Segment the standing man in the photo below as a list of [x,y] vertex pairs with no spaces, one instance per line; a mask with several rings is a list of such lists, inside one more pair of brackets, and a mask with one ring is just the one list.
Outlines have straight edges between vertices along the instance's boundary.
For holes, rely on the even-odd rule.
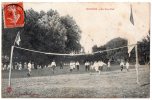
[[31,60],[28,64],[28,74],[26,75],[31,76],[31,69],[32,67]]
[[76,62],[72,61],[70,63],[70,72],[72,72],[74,68],[75,64],[74,63]]
[[128,72],[129,70],[129,65],[130,67],[128,60],[126,63],[126,68]]
[[19,65],[19,69],[17,70],[21,70],[22,68],[22,63],[20,61]]
[[63,69],[63,62],[61,60],[60,65],[60,69]]
[[103,69],[104,65],[106,65],[104,62],[100,61],[98,63],[99,68],[98,66],[99,74],[101,74],[101,72]]
[[120,66],[121,68],[121,72],[123,70],[124,64],[123,60],[121,60]]
[[4,63],[3,70],[7,70],[7,65],[5,64]]
[[24,66],[25,70],[27,67],[27,63],[25,61]]
[[15,62],[15,69],[17,69],[18,64],[19,63]]
[[34,62],[31,63],[31,68],[34,69]]
[[77,71],[79,71],[79,62],[77,61],[76,63]]
[[86,61],[85,64],[85,71],[89,70],[88,69],[88,61]]
[[88,60],[87,64],[88,68],[88,72],[90,69],[90,62]]
[[112,70],[109,68],[111,67],[110,60],[108,62],[107,71],[108,71]]
[[19,67],[19,62],[17,62],[17,68],[16,68],[18,71]]
[[53,60],[51,64],[51,67],[54,75],[54,72],[56,65],[55,61]]

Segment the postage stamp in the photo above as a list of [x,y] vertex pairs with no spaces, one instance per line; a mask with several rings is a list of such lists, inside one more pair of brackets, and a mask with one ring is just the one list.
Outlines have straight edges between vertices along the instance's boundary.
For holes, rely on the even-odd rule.
[[8,28],[23,27],[24,25],[24,14],[23,3],[21,2],[17,3],[5,3],[3,6],[3,10],[4,16],[3,14],[4,19],[3,17],[4,21],[4,27],[7,28]]

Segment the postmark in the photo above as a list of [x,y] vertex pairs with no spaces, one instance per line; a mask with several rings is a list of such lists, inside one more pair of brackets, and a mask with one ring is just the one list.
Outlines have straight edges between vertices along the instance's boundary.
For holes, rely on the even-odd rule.
[[17,2],[19,3],[10,3],[4,4],[3,13],[4,17],[3,15],[4,19],[4,27],[7,28],[8,28],[23,27],[24,25],[24,14],[23,3],[21,2]]

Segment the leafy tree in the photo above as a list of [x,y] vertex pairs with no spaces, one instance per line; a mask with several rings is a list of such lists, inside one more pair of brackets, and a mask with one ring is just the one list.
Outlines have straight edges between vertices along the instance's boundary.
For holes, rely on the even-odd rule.
[[141,41],[143,42],[139,42],[138,45],[138,51],[139,61],[141,64],[145,64],[149,63],[150,59],[150,36],[148,36]]
[[98,61],[101,60],[105,62],[107,62],[108,58],[107,60],[107,52],[106,51],[104,52],[100,52],[101,51],[106,50],[106,45],[105,45],[98,47],[96,46],[98,45],[94,45],[92,48],[93,52],[99,52],[93,55],[93,56],[94,61]]
[[66,52],[70,52],[71,50],[75,52],[77,52],[81,50],[80,39],[81,30],[80,29],[73,18],[68,15],[66,16],[61,17],[61,21],[65,27],[67,31],[66,38],[67,36],[66,48]]
[[[117,48],[122,46],[126,46],[127,44],[127,40],[121,38],[117,38],[113,39],[108,42],[106,42],[108,43],[99,47],[96,46],[98,45],[94,45],[93,48],[92,46],[93,52],[98,52],[96,51],[100,52],[93,55],[94,56],[94,60],[96,61],[101,60],[105,62],[108,62],[108,60],[112,60],[116,62],[119,62],[120,59],[122,59],[126,60],[128,58],[128,54],[127,50],[129,49],[125,48],[115,50],[111,50],[110,50],[110,48],[111,49]],[[104,50],[108,50],[111,51],[101,52]]]
[[[20,47],[31,49],[39,51],[47,52],[62,53],[69,53],[75,51],[75,52],[79,52],[81,48],[81,46],[79,42],[80,38],[80,34],[81,32],[79,28],[73,18],[69,16],[60,16],[58,12],[55,10],[50,9],[49,11],[45,12],[43,11],[37,12],[32,9],[30,9],[25,11],[25,24],[23,28],[4,29],[4,27],[3,26],[2,33],[2,47],[3,55],[5,55],[10,56],[11,46],[12,46],[16,36],[19,30],[21,32],[20,36],[21,38]],[[44,55],[36,53],[24,51],[23,50],[15,49],[14,52],[15,59],[13,60],[20,61],[27,61],[31,60],[38,63],[43,64],[41,63],[46,63],[50,62],[51,59],[59,59],[59,57],[52,56],[48,55]]]
[[[148,37],[146,37],[142,40],[143,41],[137,42],[138,47],[137,45],[138,48],[137,51],[138,49],[138,59],[140,64],[145,64],[149,63],[150,59],[150,32],[149,30],[149,35],[146,36]],[[131,62],[136,62],[135,48],[131,51],[131,55],[130,58],[129,58]]]
[[[124,59],[124,60],[128,59],[128,51],[127,53],[128,49],[127,47],[125,48],[123,48],[115,50],[107,51],[107,58],[110,59],[111,59],[117,62],[118,61],[119,63],[120,59]],[[113,39],[106,44],[106,48],[107,50],[110,49],[116,48],[124,46],[128,45],[127,44],[127,40],[125,39],[120,38],[116,38],[114,39]]]

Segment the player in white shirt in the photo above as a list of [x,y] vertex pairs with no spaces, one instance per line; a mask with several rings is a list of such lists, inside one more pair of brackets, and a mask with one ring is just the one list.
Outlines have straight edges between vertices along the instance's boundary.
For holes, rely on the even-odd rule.
[[96,60],[93,64],[92,66],[91,64],[91,69],[97,71],[98,71],[98,62]]
[[18,70],[22,70],[22,65],[20,61]]
[[124,67],[124,63],[121,59],[120,68],[121,66],[121,71],[122,71]]
[[100,61],[98,62],[99,66],[99,70],[102,71],[103,70],[103,66],[106,65],[104,62]]
[[128,72],[129,70],[129,65],[130,67],[128,60],[126,63],[126,68]]
[[28,74],[26,75],[31,76],[31,70],[32,66],[30,61],[28,64]]
[[75,63],[76,62],[72,61],[70,63],[70,72],[72,72],[75,67]]
[[7,70],[7,66],[8,65],[4,64],[3,69],[6,70]]
[[7,70],[11,69],[10,68],[9,63],[7,66]]
[[99,72],[100,75],[102,70],[103,70],[103,66],[106,65],[104,62],[100,61],[95,61],[93,65],[92,64],[91,69],[96,70],[94,71]]
[[98,63],[99,68],[98,66],[99,74],[101,74],[101,72],[103,69],[104,65],[106,65],[104,62],[100,61]]
[[111,65],[110,60],[108,62],[107,71],[108,71],[112,70],[110,69]]
[[77,71],[79,71],[79,62],[77,61],[76,63]]
[[88,71],[88,66],[89,64],[87,60],[85,63],[85,70]]
[[54,75],[54,72],[56,65],[55,61],[53,60],[51,64],[51,67]]

